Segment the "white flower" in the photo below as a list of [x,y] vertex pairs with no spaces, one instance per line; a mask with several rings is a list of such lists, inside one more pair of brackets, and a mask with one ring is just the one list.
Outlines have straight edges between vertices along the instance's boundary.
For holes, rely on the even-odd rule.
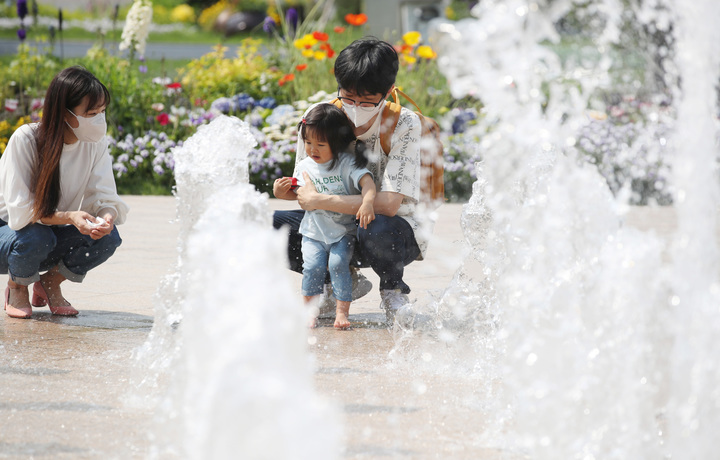
[[320,90],[313,95],[308,98],[308,101],[313,103],[331,99],[330,94],[324,91]]
[[151,2],[148,0],[135,0],[133,4],[128,12],[123,30],[119,47],[121,51],[134,47],[140,56],[144,56],[147,38],[152,20],[153,11]]

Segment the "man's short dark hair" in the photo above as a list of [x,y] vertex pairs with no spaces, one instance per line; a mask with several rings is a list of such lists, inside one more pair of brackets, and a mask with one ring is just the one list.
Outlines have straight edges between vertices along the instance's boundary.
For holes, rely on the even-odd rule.
[[393,46],[386,42],[373,37],[366,37],[353,42],[339,53],[334,66],[334,72],[339,88],[350,91],[362,96],[373,94],[386,94],[391,88],[395,82],[399,66],[399,61],[397,53]]

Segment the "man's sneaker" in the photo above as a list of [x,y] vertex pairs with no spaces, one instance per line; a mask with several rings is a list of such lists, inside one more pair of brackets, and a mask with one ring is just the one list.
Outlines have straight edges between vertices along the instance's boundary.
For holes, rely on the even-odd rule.
[[360,271],[358,268],[350,267],[352,282],[352,300],[354,301],[366,295],[371,291],[373,286],[371,281],[366,278]]
[[[318,309],[319,307],[319,314],[318,318],[324,319],[331,318],[335,318],[336,301],[331,284],[327,282],[324,286],[322,295],[319,300]],[[361,273],[359,269],[351,267],[352,289],[352,300],[354,301],[368,294],[372,289],[372,282]]]
[[332,286],[330,283],[325,284],[323,289],[323,293],[320,297],[318,304],[319,311],[318,318],[323,319],[331,318],[335,318],[336,314],[336,299],[333,293]]
[[381,300],[380,308],[385,310],[388,324],[392,324],[396,313],[401,307],[410,303],[407,295],[402,293],[400,290],[380,290]]

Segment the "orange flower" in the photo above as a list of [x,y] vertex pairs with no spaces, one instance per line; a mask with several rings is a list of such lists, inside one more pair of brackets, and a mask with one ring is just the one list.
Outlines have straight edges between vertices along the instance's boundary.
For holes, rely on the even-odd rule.
[[332,48],[328,43],[322,43],[319,47],[326,52],[327,58],[331,58],[334,56],[335,52]]
[[339,26],[335,26],[333,30],[335,31],[333,32],[340,34],[344,32],[345,31],[345,27]]
[[281,86],[282,86],[286,83],[294,80],[295,77],[294,74],[286,74],[278,81],[278,85]]
[[324,42],[328,40],[329,38],[328,34],[323,32],[315,31],[312,35],[316,40]]
[[346,22],[351,25],[354,26],[360,26],[366,23],[368,19],[367,15],[362,13],[360,14],[347,14],[345,17]]
[[306,69],[307,68],[307,64],[299,64],[301,65],[297,65],[296,68],[297,71],[302,71]]

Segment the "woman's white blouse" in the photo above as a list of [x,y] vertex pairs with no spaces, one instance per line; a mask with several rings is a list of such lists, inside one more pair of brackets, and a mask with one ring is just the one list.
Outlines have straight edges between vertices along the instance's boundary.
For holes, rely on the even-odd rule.
[[[60,185],[61,191],[57,211],[71,211],[82,210],[96,217],[101,209],[111,208],[116,211],[116,224],[122,224],[125,220],[129,207],[118,197],[112,169],[112,159],[108,151],[107,137],[96,143],[79,141],[73,144],[65,144],[60,161]],[[34,197],[30,187],[32,167],[37,159],[34,132],[37,128],[37,123],[22,126],[13,133],[4,152],[0,158],[0,219],[4,220],[12,230],[19,230],[31,223]]]

